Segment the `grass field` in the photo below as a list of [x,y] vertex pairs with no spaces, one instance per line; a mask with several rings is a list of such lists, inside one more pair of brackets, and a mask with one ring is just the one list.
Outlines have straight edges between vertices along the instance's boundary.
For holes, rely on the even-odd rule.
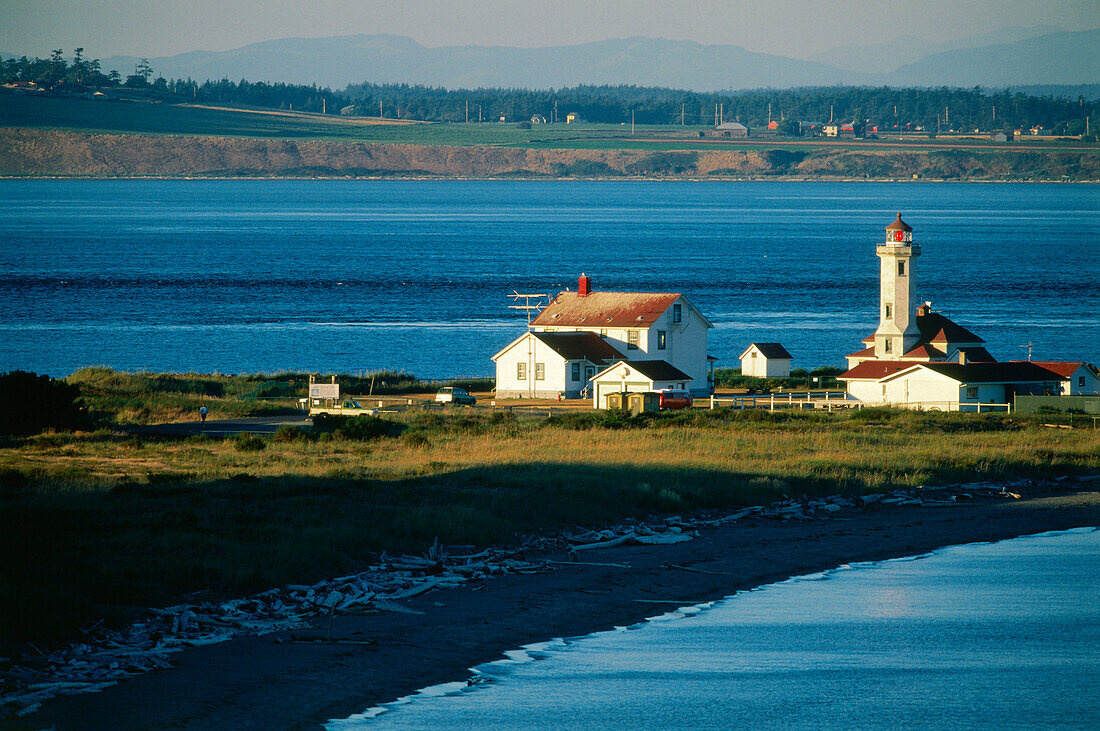
[[1100,431],[1047,429],[1029,420],[958,414],[925,414],[874,409],[848,414],[715,410],[636,418],[593,412],[568,414],[549,420],[517,420],[504,413],[482,416],[411,412],[392,421],[367,420],[309,435],[289,428],[272,437],[151,441],[106,432],[38,436],[0,446],[0,583],[6,588],[0,601],[0,644],[33,638],[60,640],[91,620],[127,615],[128,607],[172,603],[191,591],[232,596],[287,583],[308,583],[361,566],[377,551],[421,552],[437,538],[445,544],[506,544],[523,534],[553,533],[567,526],[597,526],[658,513],[685,513],[766,502],[788,496],[854,493],[972,479],[1073,473],[1100,470]]
[[0,94],[0,127],[42,128],[97,133],[212,136],[453,146],[503,146],[557,149],[710,150],[748,151],[762,149],[817,150],[876,149],[897,152],[939,149],[1079,151],[1091,148],[1074,141],[1046,141],[1023,144],[996,145],[984,140],[964,139],[846,140],[754,138],[743,140],[698,137],[707,127],[668,125],[616,125],[612,124],[536,125],[524,130],[512,123],[456,124],[399,123],[395,120],[376,120],[270,110],[169,104],[144,101],[110,101]]

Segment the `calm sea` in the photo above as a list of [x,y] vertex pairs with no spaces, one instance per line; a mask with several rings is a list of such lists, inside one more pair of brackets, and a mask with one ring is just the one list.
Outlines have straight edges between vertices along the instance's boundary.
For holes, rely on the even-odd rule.
[[330,731],[357,729],[714,729],[799,728],[820,729],[1097,728],[1100,711],[1100,531],[1090,528],[945,549],[917,558],[854,565],[745,592],[710,605],[681,609],[635,626],[569,640],[557,640],[508,654],[510,659],[477,667],[482,684],[446,684],[349,719],[329,722]]
[[523,312],[509,309],[511,292],[552,294],[576,284],[576,275],[586,271],[599,289],[684,292],[714,322],[709,351],[729,367],[750,341],[780,341],[795,355],[795,366],[839,365],[877,325],[877,244],[900,209],[925,251],[914,267],[915,294],[985,338],[998,359],[1024,359],[1030,342],[1036,359],[1082,359],[1100,363],[1100,185],[955,184],[434,181],[8,181],[0,183],[0,371],[18,368],[59,375],[96,363],[127,370],[248,372],[404,370],[426,378],[492,374],[491,355],[525,329]]

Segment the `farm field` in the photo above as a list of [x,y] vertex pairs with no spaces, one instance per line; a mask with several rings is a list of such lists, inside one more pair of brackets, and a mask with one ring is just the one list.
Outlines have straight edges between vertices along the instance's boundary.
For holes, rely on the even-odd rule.
[[1028,151],[1071,151],[1093,149],[1072,140],[1040,140],[1009,144],[996,144],[979,138],[939,139],[918,138],[869,140],[790,139],[758,136],[740,140],[699,136],[708,126],[638,125],[633,130],[626,124],[534,125],[525,130],[513,123],[438,124],[374,118],[342,117],[287,111],[139,101],[100,101],[71,97],[40,97],[0,94],[0,127],[40,128],[92,133],[160,135],[181,135],[310,140],[331,140],[370,143],[453,146],[497,146],[550,149],[593,150],[693,150],[750,151],[764,148],[791,150],[906,150],[959,149]]

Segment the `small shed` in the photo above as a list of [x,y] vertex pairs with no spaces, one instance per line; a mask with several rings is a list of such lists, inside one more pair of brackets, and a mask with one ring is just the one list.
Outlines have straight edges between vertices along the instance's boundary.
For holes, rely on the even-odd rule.
[[991,141],[999,143],[1004,143],[1010,141],[1011,139],[1008,134],[1002,131],[994,131],[990,136]]
[[781,344],[774,343],[751,343],[740,356],[742,375],[758,377],[788,377],[790,373],[792,356]]
[[691,381],[690,376],[663,360],[648,360],[630,361],[621,360],[592,377],[594,408],[601,409],[608,408],[608,395],[620,393],[645,393],[667,389],[685,390]]

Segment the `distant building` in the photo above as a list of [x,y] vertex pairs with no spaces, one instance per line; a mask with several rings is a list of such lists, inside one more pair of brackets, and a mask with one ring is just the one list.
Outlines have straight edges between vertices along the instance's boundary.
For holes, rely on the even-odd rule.
[[792,356],[780,343],[752,343],[739,357],[741,364],[741,372],[743,376],[764,377],[786,377],[790,375]]
[[990,140],[994,142],[1000,143],[1004,143],[1010,141],[1010,135],[1002,131],[995,131],[990,136]]
[[738,122],[724,122],[715,127],[718,136],[739,137],[747,137],[749,133],[748,127]]
[[545,116],[538,114],[534,114],[530,120],[531,124],[546,124],[547,120]]
[[574,124],[583,123],[584,121],[577,112],[571,112],[566,115],[566,124]]

